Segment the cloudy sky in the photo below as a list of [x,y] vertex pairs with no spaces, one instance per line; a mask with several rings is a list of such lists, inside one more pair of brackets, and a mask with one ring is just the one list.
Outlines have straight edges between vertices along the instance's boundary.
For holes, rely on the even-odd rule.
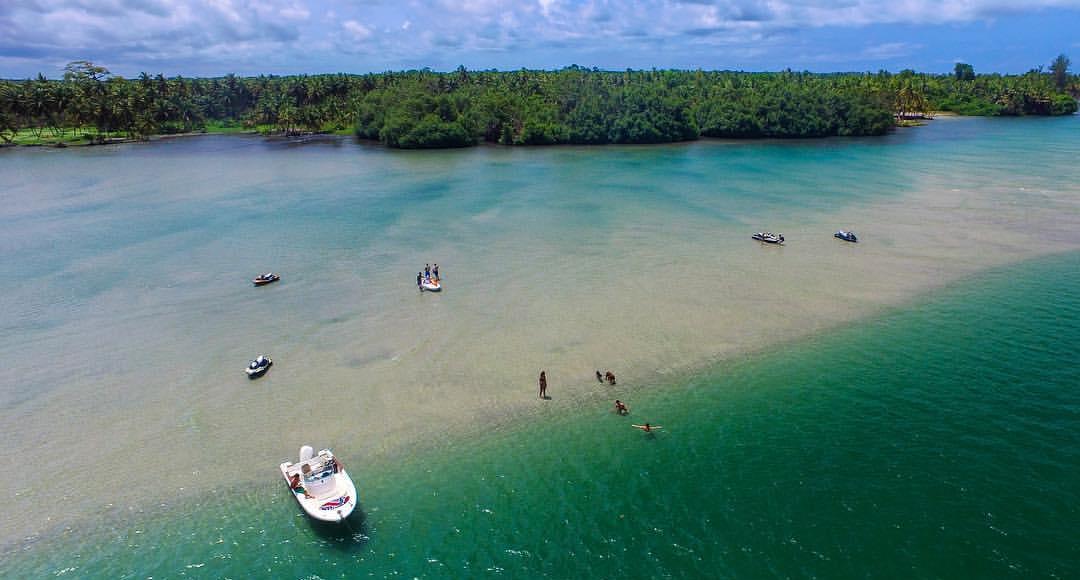
[[1080,0],[313,0],[0,0],[0,78],[21,78],[42,73],[55,78],[69,60],[89,59],[127,77],[143,72],[193,76],[383,71],[425,67],[447,71],[462,65],[472,69],[560,68],[572,64],[609,69],[644,68],[847,71],[914,68],[921,71],[948,72],[958,60],[974,64],[976,71],[1018,73],[1046,64],[1063,51],[1080,64]]

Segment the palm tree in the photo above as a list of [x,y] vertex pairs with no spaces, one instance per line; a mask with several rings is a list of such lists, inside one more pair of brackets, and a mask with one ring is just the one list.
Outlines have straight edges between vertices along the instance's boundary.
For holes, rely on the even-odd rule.
[[18,131],[19,127],[17,111],[18,103],[18,97],[15,85],[4,81],[0,81],[0,138],[9,144],[13,141]]
[[1071,63],[1067,56],[1061,53],[1051,64],[1051,71],[1056,88],[1060,91],[1065,90],[1068,79],[1068,70]]

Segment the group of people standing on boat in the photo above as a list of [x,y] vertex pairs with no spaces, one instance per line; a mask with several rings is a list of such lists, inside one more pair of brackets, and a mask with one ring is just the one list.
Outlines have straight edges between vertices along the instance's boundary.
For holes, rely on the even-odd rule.
[[436,262],[433,267],[431,264],[425,264],[424,272],[418,272],[416,280],[417,287],[423,292],[423,285],[425,282],[429,284],[433,283],[438,285],[439,281],[439,267]]

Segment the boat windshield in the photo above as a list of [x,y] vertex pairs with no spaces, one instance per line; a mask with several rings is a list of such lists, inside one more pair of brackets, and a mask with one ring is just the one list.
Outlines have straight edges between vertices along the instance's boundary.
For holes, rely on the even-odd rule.
[[309,464],[312,469],[310,473],[304,475],[304,480],[307,482],[319,482],[324,480],[333,476],[334,472],[333,466],[327,458],[320,458],[316,461],[313,461]]

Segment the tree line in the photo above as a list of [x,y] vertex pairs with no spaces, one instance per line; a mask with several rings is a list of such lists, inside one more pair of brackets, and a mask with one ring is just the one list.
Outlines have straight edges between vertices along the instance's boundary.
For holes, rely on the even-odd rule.
[[461,147],[486,142],[510,145],[656,143],[692,140],[703,136],[733,138],[857,136],[884,134],[902,120],[944,110],[967,115],[1062,115],[1077,111],[1078,77],[1068,73],[1069,60],[1061,54],[1046,72],[1039,68],[1022,75],[976,74],[970,65],[958,63],[952,75],[899,72],[818,74],[788,71],[770,73],[658,70],[604,71],[573,66],[555,71],[470,71],[462,67],[446,74],[424,70],[358,75],[324,75],[193,78],[142,75],[128,80],[86,60],[69,63],[62,79],[0,80],[0,140],[11,142],[23,131],[39,137],[84,136],[88,139],[132,138],[233,127],[289,134],[309,132],[349,132],[399,148]]

